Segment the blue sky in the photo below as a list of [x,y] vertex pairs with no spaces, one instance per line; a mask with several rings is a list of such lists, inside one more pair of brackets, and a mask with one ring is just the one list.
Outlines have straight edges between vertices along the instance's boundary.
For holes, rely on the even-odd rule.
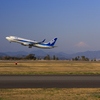
[[39,49],[34,47],[30,49],[27,46],[23,46],[17,43],[9,43],[5,38],[6,36],[10,36],[11,35],[20,37],[28,39],[40,41],[46,38],[46,42],[50,41],[52,38],[57,37],[58,39],[55,45],[59,47],[52,49],[48,50],[41,49],[48,52],[61,52],[70,53],[87,51],[87,50],[91,51],[95,51],[100,50],[100,0],[0,0],[0,52],[15,51],[24,51],[22,50],[29,52],[35,50],[41,50]]

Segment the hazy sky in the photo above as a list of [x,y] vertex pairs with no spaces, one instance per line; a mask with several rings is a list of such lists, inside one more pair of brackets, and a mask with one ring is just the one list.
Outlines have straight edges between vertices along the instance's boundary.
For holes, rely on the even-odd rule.
[[29,52],[35,50],[41,50],[38,48],[28,48],[27,46],[23,46],[17,43],[9,43],[5,38],[6,36],[10,36],[11,35],[20,37],[28,39],[40,41],[46,38],[46,42],[50,41],[52,38],[57,37],[58,39],[55,45],[59,47],[52,49],[48,50],[46,49],[45,51],[63,52],[68,53],[78,52],[85,51],[90,50],[88,51],[100,50],[100,0],[0,0],[0,52],[13,51],[21,51],[23,50]]

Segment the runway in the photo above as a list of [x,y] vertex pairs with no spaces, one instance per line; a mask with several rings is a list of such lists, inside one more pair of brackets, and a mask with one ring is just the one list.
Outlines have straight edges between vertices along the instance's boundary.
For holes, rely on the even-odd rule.
[[43,76],[39,75],[0,75],[0,88],[100,88],[100,75],[41,75]]

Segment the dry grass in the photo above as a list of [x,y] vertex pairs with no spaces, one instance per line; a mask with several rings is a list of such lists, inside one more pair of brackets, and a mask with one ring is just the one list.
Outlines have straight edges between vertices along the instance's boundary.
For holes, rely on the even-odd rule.
[[[0,89],[0,100],[100,100],[100,88],[39,88],[35,89],[31,88],[33,89]],[[76,74],[74,73],[78,74],[83,73],[81,74],[88,73],[95,73],[93,74],[99,73],[100,75],[100,64],[98,63],[18,63],[18,65],[17,66],[12,63],[0,63],[0,73],[3,74],[21,74],[21,73],[28,74],[35,74],[33,73],[42,74],[48,73],[46,74],[52,74],[56,73],[67,74],[71,73]]]
[[70,89],[64,88],[40,88],[36,89],[0,89],[0,100],[100,100],[100,88],[68,88]]
[[100,63],[18,63],[18,65],[16,65],[13,63],[0,63],[0,74],[100,74]]

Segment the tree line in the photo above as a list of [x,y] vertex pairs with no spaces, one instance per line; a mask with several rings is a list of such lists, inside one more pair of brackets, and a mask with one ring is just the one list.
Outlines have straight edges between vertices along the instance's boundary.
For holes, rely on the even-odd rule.
[[35,54],[30,54],[25,57],[14,57],[8,56],[0,57],[0,60],[18,60],[31,59],[36,60]]
[[[72,61],[90,61],[90,60],[90,59],[84,56],[81,56],[81,59],[80,56],[76,56],[78,57],[72,58]],[[92,59],[91,60],[91,61],[96,61],[96,58]]]
[[48,55],[44,57],[44,60],[59,60],[59,58],[54,55],[53,54],[53,58],[49,58],[51,57]]
[[[8,56],[0,57],[0,60],[41,60],[41,58],[37,58],[36,59],[35,54],[30,54],[25,57],[14,57]],[[72,58],[72,61],[90,61],[90,59],[84,56],[80,56],[82,57],[78,56],[74,58]],[[43,59],[46,60],[59,60],[59,58],[54,55],[53,56],[51,59],[50,55],[47,54]],[[95,59],[91,59],[91,61],[96,61],[96,57]]]
[[[40,60],[42,59],[37,59],[35,56],[35,54],[30,54],[25,57],[14,57],[8,56],[0,57],[0,60],[37,60],[35,59]],[[44,60],[59,60],[59,58],[54,55],[52,59],[49,55],[48,55],[44,57]]]

